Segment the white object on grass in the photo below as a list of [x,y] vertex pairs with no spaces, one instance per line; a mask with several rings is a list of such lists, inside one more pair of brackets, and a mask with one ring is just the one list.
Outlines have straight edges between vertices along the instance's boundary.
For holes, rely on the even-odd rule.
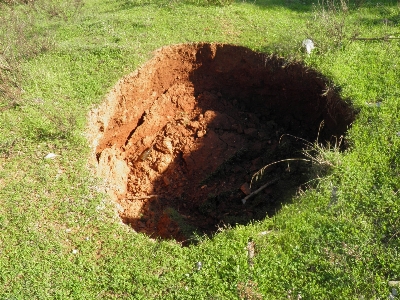
[[377,108],[381,107],[382,103],[383,102],[375,102],[367,103],[369,102],[365,103],[370,107],[379,107]]
[[305,47],[307,53],[310,54],[311,52],[315,47],[313,41],[310,39],[304,39],[302,43],[303,47]]
[[49,153],[43,158],[46,159],[54,159],[57,155],[53,153]]
[[199,271],[200,271],[202,267],[202,263],[201,262],[197,262],[196,265],[196,270]]

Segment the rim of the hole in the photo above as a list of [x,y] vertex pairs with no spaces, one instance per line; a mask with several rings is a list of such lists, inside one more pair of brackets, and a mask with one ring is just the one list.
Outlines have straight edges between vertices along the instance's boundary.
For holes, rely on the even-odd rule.
[[[228,44],[224,44],[214,43],[211,44],[207,43],[192,43],[190,44],[181,44],[169,46],[165,46],[155,51],[155,55],[147,62],[141,67],[134,72],[124,77],[118,82],[114,88],[110,93],[106,101],[113,95],[118,94],[118,87],[122,88],[121,87],[126,79],[129,81],[132,76],[139,76],[141,71],[154,63],[154,60],[157,60],[157,55],[161,53],[165,49],[171,49],[175,48],[179,49],[181,47],[186,46],[190,46],[195,47],[207,45],[216,46],[216,47],[221,46],[235,47],[249,51],[252,53],[264,55],[270,58],[274,56],[256,52],[241,46],[236,46]],[[97,136],[98,139],[101,138],[101,132],[107,131],[107,126],[103,125],[100,126]],[[297,64],[301,64],[299,65],[305,69],[303,70],[312,70],[313,73],[316,70],[310,69],[305,66],[300,62],[294,62]],[[284,58],[278,57],[274,57],[279,61]],[[317,71],[316,74],[320,74]],[[96,145],[96,142],[92,143]],[[97,144],[96,146],[93,148],[96,148]],[[119,155],[117,152],[117,156]],[[98,156],[97,159],[98,161]]]

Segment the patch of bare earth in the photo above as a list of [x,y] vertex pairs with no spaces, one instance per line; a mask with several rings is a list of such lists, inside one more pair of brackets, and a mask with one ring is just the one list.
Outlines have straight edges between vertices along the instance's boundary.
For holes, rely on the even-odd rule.
[[[97,175],[106,179],[111,197],[119,204],[121,220],[138,231],[154,237],[173,238],[179,241],[187,241],[193,233],[208,234],[215,232],[218,226],[225,225],[245,224],[252,220],[259,220],[273,214],[285,199],[290,199],[300,184],[306,182],[308,165],[301,161],[288,164],[277,164],[270,168],[264,178],[255,184],[250,191],[245,188],[254,173],[265,165],[281,159],[300,156],[300,152],[304,145],[304,141],[282,135],[289,134],[312,142],[316,140],[322,120],[324,125],[319,134],[319,140],[328,140],[334,136],[343,135],[354,118],[353,111],[332,91],[327,88],[327,82],[321,74],[298,63],[287,64],[285,59],[254,52],[246,48],[230,45],[201,43],[170,46],[157,50],[152,59],[137,71],[121,79],[100,108],[91,112],[89,133],[96,158]],[[277,176],[281,179],[243,204],[241,200],[250,192]]]

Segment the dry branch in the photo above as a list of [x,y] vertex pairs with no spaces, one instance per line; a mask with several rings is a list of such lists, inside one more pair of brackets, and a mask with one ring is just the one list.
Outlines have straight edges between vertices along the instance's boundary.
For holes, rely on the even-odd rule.
[[378,40],[382,40],[386,41],[389,40],[400,39],[400,37],[388,36],[384,36],[382,37],[374,37],[370,38],[362,37],[353,37],[352,40],[371,41]]
[[250,194],[246,196],[246,197],[241,200],[244,205],[248,199],[257,194],[267,187],[273,184],[279,180],[281,178],[276,178],[263,185],[258,189]]

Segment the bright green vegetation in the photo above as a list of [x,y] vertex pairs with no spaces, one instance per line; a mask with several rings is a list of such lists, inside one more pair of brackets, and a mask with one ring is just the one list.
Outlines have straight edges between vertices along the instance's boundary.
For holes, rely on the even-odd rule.
[[[400,36],[400,6],[394,1],[358,1],[359,6],[349,4],[347,12],[342,6],[327,11],[309,1],[260,0],[220,5],[198,1],[187,2],[160,0],[114,1],[84,0],[80,1],[38,0],[23,4],[0,0],[0,299],[193,299],[287,299],[289,294],[295,300],[300,293],[304,299],[383,299],[389,295],[387,280],[400,280],[400,47],[399,40],[350,41],[352,36],[371,37]],[[335,157],[334,166],[328,175],[314,182],[273,217],[254,224],[221,230],[215,237],[202,239],[197,245],[182,247],[174,241],[152,241],[142,234],[136,234],[121,224],[106,196],[100,193],[88,167],[89,148],[83,134],[89,109],[100,102],[119,77],[134,70],[150,57],[152,51],[164,45],[196,41],[236,43],[255,50],[282,54],[291,59],[301,59],[330,78],[343,97],[350,99],[359,113],[347,136],[348,150],[340,154],[320,153],[325,158]],[[301,51],[301,41],[308,37],[315,41],[317,47],[310,57]],[[251,237],[257,247],[251,268],[248,262],[246,244]],[[50,151],[59,155],[53,160],[43,159]],[[195,269],[198,261],[203,262],[201,270]]]

